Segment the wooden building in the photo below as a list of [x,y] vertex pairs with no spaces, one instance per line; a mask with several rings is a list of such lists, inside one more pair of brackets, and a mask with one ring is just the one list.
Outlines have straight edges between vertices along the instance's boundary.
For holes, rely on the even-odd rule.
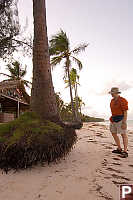
[[21,113],[29,110],[30,101],[30,97],[27,93],[23,84],[22,81],[17,80],[13,81],[11,80],[8,80],[0,82],[0,123],[11,121],[18,117]]

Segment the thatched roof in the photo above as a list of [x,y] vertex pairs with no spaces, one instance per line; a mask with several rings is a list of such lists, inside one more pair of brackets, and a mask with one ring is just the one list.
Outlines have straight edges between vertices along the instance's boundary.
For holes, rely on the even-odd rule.
[[19,98],[19,101],[27,104],[30,104],[30,97],[27,93],[24,86],[23,81],[17,80],[5,80],[1,82],[0,83],[0,93],[1,95],[5,95],[7,97],[15,99],[13,100],[18,100]]

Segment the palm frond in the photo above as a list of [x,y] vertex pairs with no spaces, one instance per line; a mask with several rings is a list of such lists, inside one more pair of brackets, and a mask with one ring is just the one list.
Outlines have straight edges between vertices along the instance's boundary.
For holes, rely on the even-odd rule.
[[32,82],[25,80],[23,81],[25,81],[29,84],[32,85]]
[[82,62],[77,58],[73,56],[71,56],[73,60],[77,65],[80,71],[83,67]]
[[32,88],[28,85],[32,85],[32,83],[26,80],[24,80],[22,81],[25,86],[29,88]]
[[2,75],[6,76],[11,80],[21,80],[26,86],[30,88],[29,84],[33,84],[31,82],[24,80],[23,79],[27,72],[27,67],[26,65],[24,70],[22,66],[18,61],[16,61],[12,62],[13,63],[7,65],[7,69],[10,74],[10,75],[2,73],[0,73],[0,75]]
[[80,77],[78,74],[77,76],[78,82]]
[[16,74],[16,69],[13,68],[15,67],[12,67],[9,63],[7,66],[7,69],[12,77],[16,76],[17,72]]
[[21,78],[22,78],[26,75],[27,71],[23,70],[19,72],[21,73],[20,74]]
[[69,81],[68,80],[64,80],[64,83],[67,84],[65,87],[66,88],[70,87],[69,86]]
[[82,43],[84,44],[81,44],[73,50],[70,52],[76,55],[78,55],[80,52],[85,51],[85,50],[88,46],[90,44],[86,43]]
[[0,74],[1,75],[2,75],[6,76],[10,78],[11,78],[13,77],[7,74],[1,73]]
[[63,58],[62,56],[55,56],[51,58],[51,64],[52,70],[56,65],[60,64]]
[[66,32],[65,32],[62,30],[60,30],[60,32],[52,36],[51,40],[49,42],[49,50],[50,56],[55,55],[60,55],[60,53],[69,51],[69,49],[70,43],[68,38]]

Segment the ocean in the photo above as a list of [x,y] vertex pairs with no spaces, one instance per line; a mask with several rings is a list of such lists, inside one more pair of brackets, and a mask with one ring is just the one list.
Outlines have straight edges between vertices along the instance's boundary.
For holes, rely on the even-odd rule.
[[[133,120],[127,120],[128,129],[129,131],[133,131]],[[105,122],[101,122],[101,123],[106,125],[109,126],[109,120],[105,120]]]

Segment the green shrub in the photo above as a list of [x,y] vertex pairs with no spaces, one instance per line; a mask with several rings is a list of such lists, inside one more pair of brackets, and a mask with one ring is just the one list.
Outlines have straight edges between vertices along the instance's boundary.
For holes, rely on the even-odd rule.
[[16,170],[20,169],[24,169],[38,163],[48,162],[49,163],[57,160],[67,155],[71,150],[76,142],[77,138],[74,128],[63,126],[58,125],[55,123],[46,120],[42,122],[39,117],[35,113],[27,112],[20,116],[20,118],[8,123],[0,125],[0,168],[6,172],[12,169]]

